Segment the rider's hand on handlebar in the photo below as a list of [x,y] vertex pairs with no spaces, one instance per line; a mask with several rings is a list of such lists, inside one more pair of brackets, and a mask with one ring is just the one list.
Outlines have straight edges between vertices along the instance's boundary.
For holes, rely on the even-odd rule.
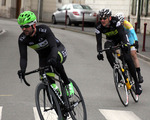
[[47,62],[48,64],[54,66],[52,67],[56,67],[57,63],[56,59],[52,58],[50,58]]
[[134,43],[135,45],[135,47],[138,51],[139,46],[138,41],[134,41],[136,42]]
[[17,74],[18,74],[19,78],[22,79],[25,77],[25,71],[23,70],[19,70]]
[[122,45],[122,50],[126,52],[128,52],[130,48],[129,45],[130,44],[126,44]]
[[99,52],[97,56],[98,60],[104,60],[104,58],[103,54]]

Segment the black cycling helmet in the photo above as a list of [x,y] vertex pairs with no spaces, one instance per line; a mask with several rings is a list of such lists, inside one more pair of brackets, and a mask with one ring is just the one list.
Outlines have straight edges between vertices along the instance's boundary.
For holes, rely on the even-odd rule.
[[107,18],[111,16],[112,14],[111,10],[107,8],[100,10],[99,13],[100,18]]

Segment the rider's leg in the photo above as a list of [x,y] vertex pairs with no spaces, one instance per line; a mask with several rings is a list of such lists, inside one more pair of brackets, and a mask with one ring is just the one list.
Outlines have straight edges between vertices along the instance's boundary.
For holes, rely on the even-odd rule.
[[63,80],[65,85],[68,85],[70,82],[68,78],[64,68],[62,64],[61,63],[57,63],[56,70],[60,75],[62,79]]
[[58,52],[57,63],[56,70],[60,75],[62,79],[63,80],[65,85],[66,85],[66,90],[67,88],[66,92],[67,90],[67,95],[70,96],[74,95],[74,92],[73,85],[69,80],[65,71],[63,64],[65,61],[67,57],[67,54],[65,49],[62,45],[62,47],[60,47]]
[[63,66],[61,63],[57,63],[56,70],[60,75],[62,79],[64,82],[66,88],[67,94],[67,96],[70,96],[74,95],[74,91],[72,82],[70,82],[67,76]]
[[[106,55],[107,59],[110,64],[113,69],[114,67],[115,59],[112,53],[115,51],[109,50],[107,52],[106,50]],[[104,48],[108,48],[115,45],[116,44],[111,41],[106,41],[104,45]],[[120,73],[118,77],[118,82],[120,82],[122,78],[120,75]]]
[[133,77],[133,78],[135,82],[136,90],[136,94],[140,94],[139,95],[143,92],[142,91],[141,89],[138,81],[137,78],[135,66],[130,53],[130,49],[127,51],[122,51],[123,53],[124,58],[127,64],[132,77]]
[[[107,50],[106,52],[106,56],[108,61],[113,69],[114,66],[115,60],[115,59],[112,53],[114,51],[110,50]],[[112,41],[107,40],[104,45],[104,48],[108,48],[115,45]]]
[[65,61],[67,57],[67,53],[64,47],[65,46],[61,46],[57,49],[59,49],[57,57],[57,63],[56,70],[60,75],[62,79],[63,80],[65,85],[68,85],[70,82],[65,71],[63,64]]
[[143,78],[141,74],[140,69],[139,61],[137,55],[136,49],[131,49],[131,55],[135,65],[136,71],[138,75],[139,81],[139,83],[142,83],[143,82]]

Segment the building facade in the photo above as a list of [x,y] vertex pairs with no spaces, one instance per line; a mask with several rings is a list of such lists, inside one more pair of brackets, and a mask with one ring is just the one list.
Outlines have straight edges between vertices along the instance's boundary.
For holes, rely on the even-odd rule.
[[26,10],[30,10],[34,12],[36,14],[38,21],[51,22],[51,16],[54,11],[56,11],[56,9],[67,3],[73,3],[86,4],[88,5],[94,10],[98,13],[99,10],[103,8],[109,8],[112,10],[112,14],[114,15],[119,12],[125,13],[124,14],[126,19],[130,21],[134,27],[137,21],[140,28],[140,32],[143,32],[144,30],[144,23],[147,23],[147,33],[150,34],[150,27],[148,27],[150,24],[150,4],[149,0],[104,0],[106,1],[102,0],[0,0],[0,17],[13,18],[17,18],[20,13]]

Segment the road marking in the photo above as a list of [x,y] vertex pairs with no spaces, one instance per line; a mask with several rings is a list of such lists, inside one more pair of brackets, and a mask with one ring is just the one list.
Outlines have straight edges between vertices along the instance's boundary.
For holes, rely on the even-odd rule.
[[0,30],[0,35],[1,35],[7,31],[5,30]]
[[5,94],[7,95],[4,94],[2,95],[0,95],[1,96],[7,96],[5,97],[10,96],[14,96],[10,94]]
[[0,120],[2,119],[2,108],[4,108],[0,106]]
[[[45,119],[49,117],[54,118],[52,119],[57,120],[58,119],[56,115],[56,113],[53,109],[53,112],[51,109],[51,112],[48,112],[44,113],[44,119]],[[36,107],[33,107],[33,109],[35,120],[40,120]],[[43,110],[41,111],[44,111],[44,108],[42,108]]]
[[99,109],[99,110],[103,115],[106,119],[107,120],[142,120],[137,116],[131,111],[127,111],[113,110]]

